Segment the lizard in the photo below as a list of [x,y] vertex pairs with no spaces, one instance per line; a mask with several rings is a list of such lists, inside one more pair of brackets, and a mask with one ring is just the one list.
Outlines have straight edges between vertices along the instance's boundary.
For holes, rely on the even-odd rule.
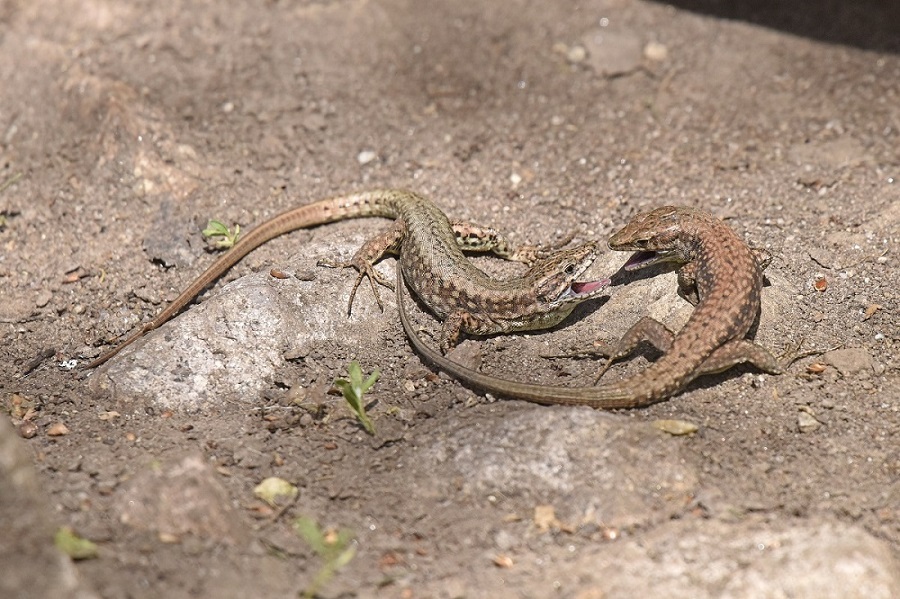
[[[577,281],[597,256],[599,249],[595,240],[545,256],[536,248],[513,251],[505,238],[492,228],[451,221],[434,203],[410,191],[385,189],[332,197],[290,209],[262,223],[241,237],[231,249],[216,260],[155,317],[115,346],[86,365],[88,369],[99,366],[145,334],[159,327],[193,301],[199,293],[250,252],[270,240],[288,232],[351,218],[382,217],[395,219],[391,228],[368,240],[348,262],[319,261],[322,266],[355,268],[358,272],[348,303],[349,315],[358,288],[364,278],[369,279],[377,304],[383,308],[375,283],[394,288],[372,266],[386,253],[399,254],[400,269],[425,304],[443,321],[441,345],[446,350],[456,343],[461,333],[486,335],[554,326],[568,315],[576,305],[600,294],[608,281]],[[520,278],[508,280],[494,279],[478,269],[462,251],[490,251],[502,257],[533,264]]]
[[436,352],[423,341],[411,324],[404,307],[402,289],[403,273],[397,272],[398,307],[403,327],[415,350],[439,368],[479,390],[542,404],[584,405],[602,409],[640,408],[667,399],[701,375],[723,371],[745,361],[770,374],[783,373],[782,365],[768,350],[745,338],[759,313],[764,253],[754,252],[724,221],[694,208],[665,206],[638,215],[608,240],[609,249],[635,252],[622,268],[627,271],[639,270],[658,263],[673,262],[677,264],[679,295],[696,306],[692,315],[677,335],[651,317],[644,317],[631,327],[619,341],[610,346],[609,362],[628,355],[641,340],[646,340],[663,352],[661,357],[642,371],[627,379],[592,387],[567,387],[532,384],[495,377],[466,367]]

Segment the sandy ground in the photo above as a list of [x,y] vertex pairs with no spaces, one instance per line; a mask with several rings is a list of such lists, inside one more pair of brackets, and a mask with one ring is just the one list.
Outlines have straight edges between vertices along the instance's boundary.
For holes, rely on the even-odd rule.
[[[891,2],[677,2],[413,2],[409,1],[117,2],[106,0],[0,2],[0,395],[6,416],[0,424],[0,595],[7,597],[288,597],[308,590],[327,562],[296,530],[302,516],[326,531],[347,530],[354,558],[318,590],[321,597],[900,597],[900,97],[900,6]],[[289,207],[339,193],[377,187],[407,187],[430,197],[453,218],[493,225],[519,244],[608,237],[639,210],[663,204],[695,205],[726,219],[750,243],[773,253],[756,340],[777,353],[796,346],[830,351],[798,361],[781,377],[740,368],[701,380],[667,402],[629,413],[543,407],[481,395],[423,365],[404,340],[390,292],[382,314],[366,286],[346,317],[352,272],[317,268],[317,259],[347,257],[386,223],[362,219],[291,234],[256,251],[179,317],[91,374],[76,368],[158,311],[214,259],[200,232],[210,218],[249,227]],[[599,366],[592,360],[543,358],[615,337],[648,313],[677,328],[691,312],[669,274],[621,286],[550,333],[467,340],[457,355],[488,372],[557,384],[588,384]],[[382,376],[366,397],[377,434],[367,436],[330,385],[354,359]],[[53,549],[53,534],[65,526],[97,545],[96,557],[71,562]],[[267,477],[280,477],[300,489],[295,499],[266,504],[253,491]],[[656,357],[647,350],[610,370],[608,378],[626,376]],[[697,425],[693,435],[673,436],[656,428],[666,418]],[[626,256],[607,251],[592,270],[601,277],[618,268]],[[477,257],[479,266],[500,276],[517,272],[517,266]],[[432,317],[416,314],[422,328],[438,330]],[[378,266],[390,277],[393,259]]]

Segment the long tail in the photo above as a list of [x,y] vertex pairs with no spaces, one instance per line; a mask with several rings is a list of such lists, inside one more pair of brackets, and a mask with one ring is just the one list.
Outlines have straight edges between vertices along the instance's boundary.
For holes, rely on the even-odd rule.
[[164,324],[190,303],[207,287],[253,250],[273,239],[289,232],[350,218],[374,216],[397,218],[396,208],[390,199],[404,193],[392,190],[376,190],[325,199],[288,210],[273,217],[248,232],[226,253],[221,256],[184,290],[156,317],[129,335],[126,339],[85,366],[87,370],[101,365],[142,336]]
[[406,335],[415,350],[427,360],[461,381],[480,390],[511,398],[520,399],[544,405],[581,405],[601,409],[614,409],[642,407],[661,400],[654,398],[644,398],[636,396],[632,390],[614,384],[591,388],[583,387],[567,387],[530,384],[498,378],[475,371],[445,357],[424,343],[413,327],[404,306],[403,278],[402,270],[398,268],[396,289],[399,315]]

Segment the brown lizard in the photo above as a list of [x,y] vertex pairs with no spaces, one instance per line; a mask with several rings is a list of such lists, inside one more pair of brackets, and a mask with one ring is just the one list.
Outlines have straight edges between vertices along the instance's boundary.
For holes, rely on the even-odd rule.
[[[272,218],[253,229],[210,266],[156,317],[134,332],[123,341],[88,364],[87,369],[99,366],[137,339],[160,326],[186,306],[205,288],[251,251],[268,241],[287,232],[346,219],[365,217],[387,217],[395,221],[390,229],[368,240],[347,263],[319,263],[326,266],[353,267],[360,271],[350,294],[348,313],[362,279],[368,276],[377,302],[381,306],[375,282],[393,288],[373,269],[373,264],[386,253],[399,254],[400,270],[420,298],[443,321],[441,345],[444,350],[455,344],[461,332],[480,335],[550,327],[561,321],[580,303],[598,295],[609,281],[580,282],[576,280],[596,258],[598,250],[596,241],[557,251],[535,262],[541,251],[530,249],[513,252],[504,238],[494,229],[450,221],[434,203],[414,193],[400,190],[376,190],[326,199],[291,209]],[[468,260],[461,251],[490,251],[505,258],[535,263],[522,277],[510,280],[498,280],[487,275]]]
[[[402,284],[397,284],[398,306],[403,326],[415,349],[428,360],[455,377],[484,391],[543,404],[584,405],[607,409],[643,407],[668,398],[700,375],[722,371],[742,362],[749,362],[764,371],[775,374],[782,372],[782,367],[770,352],[745,338],[759,311],[762,282],[762,267],[756,255],[724,222],[707,213],[692,208],[667,206],[637,215],[630,223],[609,239],[610,249],[637,252],[625,263],[624,270],[635,270],[663,262],[678,262],[679,294],[697,307],[677,336],[653,318],[644,317],[610,348],[610,361],[627,355],[642,340],[647,340],[664,353],[658,360],[631,378],[600,386],[579,388],[531,384],[490,376],[465,367],[436,352],[425,344],[410,323],[403,304]],[[398,281],[402,282],[403,273],[398,273]]]

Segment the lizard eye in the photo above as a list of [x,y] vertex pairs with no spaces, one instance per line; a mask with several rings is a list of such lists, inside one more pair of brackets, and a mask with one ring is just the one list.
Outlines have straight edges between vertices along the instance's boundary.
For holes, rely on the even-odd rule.
[[566,266],[564,271],[567,276],[573,276],[576,272],[576,268],[575,264],[571,263]]

